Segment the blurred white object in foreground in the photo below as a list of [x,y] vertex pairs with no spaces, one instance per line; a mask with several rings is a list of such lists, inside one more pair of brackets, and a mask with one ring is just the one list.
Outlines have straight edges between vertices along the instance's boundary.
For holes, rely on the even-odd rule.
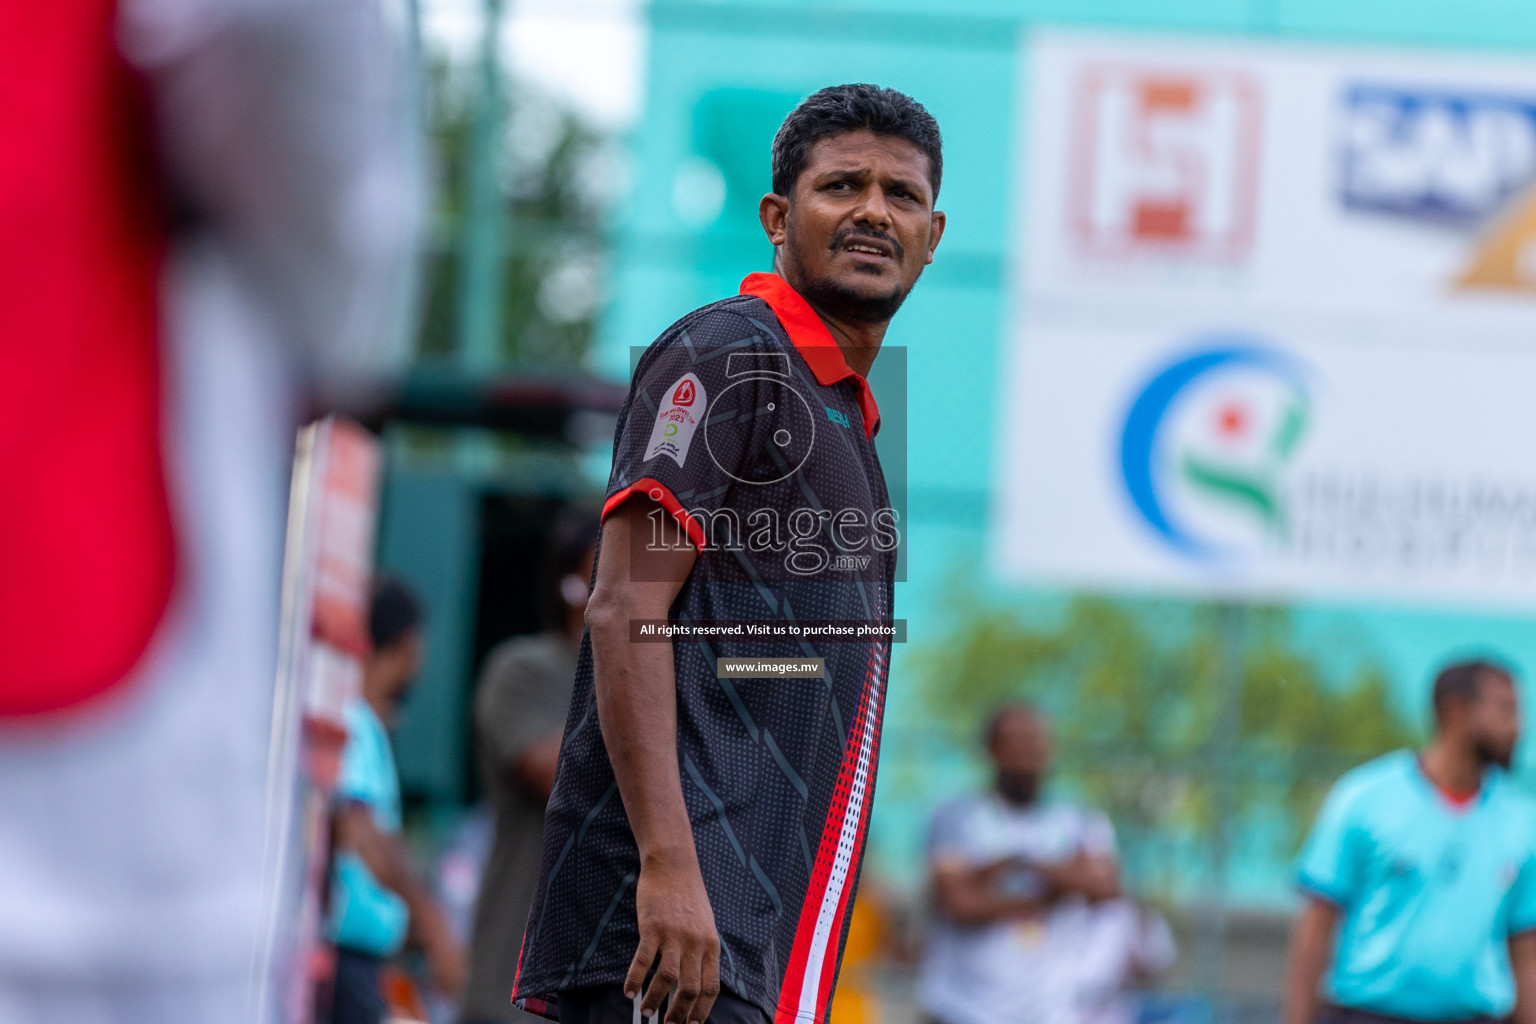
[[272,706],[285,498],[294,427],[313,401],[356,401],[383,379],[400,347],[419,201],[398,65],[399,45],[388,37],[375,7],[358,0],[123,0],[116,13],[121,51],[147,83],[165,181],[178,214],[161,284],[162,439],[179,549],[176,591],[151,644],[126,681],[100,700],[48,718],[0,721],[0,1021],[231,1023],[250,1019],[249,977],[261,919],[260,868],[265,764]]

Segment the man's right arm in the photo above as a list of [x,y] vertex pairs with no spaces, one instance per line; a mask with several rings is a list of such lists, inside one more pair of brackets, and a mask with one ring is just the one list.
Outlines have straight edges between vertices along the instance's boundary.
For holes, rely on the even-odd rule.
[[642,1000],[642,1014],[655,1014],[670,989],[678,991],[666,1018],[667,1024],[695,1024],[706,1020],[718,991],[719,938],[698,863],[690,820],[682,792],[677,749],[677,703],[672,644],[630,642],[631,619],[665,620],[697,557],[692,547],[652,549],[645,544],[652,526],[646,515],[656,507],[639,496],[621,504],[604,522],[594,588],[585,613],[594,659],[594,688],[600,727],[628,820],[638,847],[641,866],[635,892],[640,941],[624,984],[626,995],[633,999],[653,966],[656,973]]
[[1308,896],[1293,925],[1288,960],[1284,995],[1283,1024],[1314,1024],[1319,1010],[1319,982],[1331,958],[1334,936],[1339,914],[1338,906],[1315,896]]

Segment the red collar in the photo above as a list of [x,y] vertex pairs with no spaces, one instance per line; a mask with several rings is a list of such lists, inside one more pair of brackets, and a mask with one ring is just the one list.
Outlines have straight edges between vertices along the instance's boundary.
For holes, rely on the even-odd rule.
[[790,339],[821,385],[828,386],[851,377],[857,390],[867,438],[872,440],[880,425],[879,410],[867,380],[848,365],[829,330],[805,299],[775,273],[752,273],[741,282],[740,293],[758,297],[768,304],[786,331]]
[[1422,758],[1418,758],[1418,764],[1420,773],[1445,802],[1454,810],[1461,811],[1469,807],[1481,792],[1481,784],[1469,792],[1458,792],[1444,787],[1430,776],[1423,763]]

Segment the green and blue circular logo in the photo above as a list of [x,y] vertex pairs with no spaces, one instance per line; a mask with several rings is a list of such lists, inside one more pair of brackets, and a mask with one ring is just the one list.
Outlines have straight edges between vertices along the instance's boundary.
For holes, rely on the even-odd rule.
[[1202,338],[1193,349],[1155,372],[1133,399],[1123,425],[1119,454],[1124,486],[1137,513],[1164,543],[1187,558],[1207,561],[1233,558],[1268,544],[1284,543],[1289,534],[1284,475],[1307,431],[1311,407],[1307,367],[1295,357],[1260,340],[1239,335]]

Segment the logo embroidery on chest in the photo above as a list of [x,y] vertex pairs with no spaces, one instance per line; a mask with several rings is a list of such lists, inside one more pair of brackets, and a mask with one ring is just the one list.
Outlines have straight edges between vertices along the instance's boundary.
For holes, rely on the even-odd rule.
[[663,455],[672,458],[681,468],[686,460],[693,436],[704,414],[707,403],[706,392],[698,377],[691,372],[683,376],[667,390],[665,401],[660,405],[643,461],[648,461]]
[[832,422],[836,423],[845,428],[851,428],[850,420],[846,414],[830,407],[824,407],[828,418]]

